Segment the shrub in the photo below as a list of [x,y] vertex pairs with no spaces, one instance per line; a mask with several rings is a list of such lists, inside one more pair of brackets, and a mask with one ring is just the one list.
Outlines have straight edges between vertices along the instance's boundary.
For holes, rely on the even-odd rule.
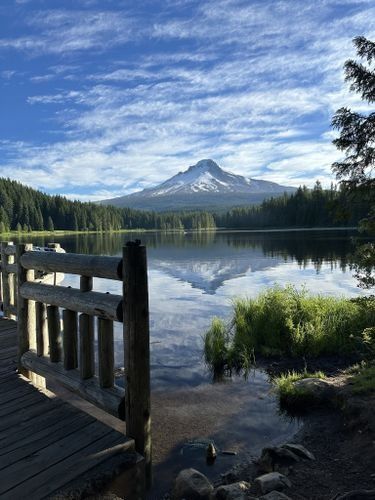
[[373,328],[375,324],[375,299],[371,297],[351,300],[347,299],[308,294],[305,289],[299,290],[292,286],[281,287],[275,286],[253,299],[241,298],[233,301],[233,318],[228,328],[219,318],[214,318],[211,328],[205,335],[205,356],[207,364],[215,370],[222,366],[239,369],[243,368],[248,369],[250,357],[259,354],[265,356],[279,355],[316,357],[321,355],[346,354],[356,351],[363,353],[373,346]]

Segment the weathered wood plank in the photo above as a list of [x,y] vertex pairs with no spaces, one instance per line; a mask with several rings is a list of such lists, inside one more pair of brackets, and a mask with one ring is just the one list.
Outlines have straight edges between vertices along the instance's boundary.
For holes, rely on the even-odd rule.
[[[27,498],[30,500],[37,500],[48,497],[66,484],[81,476],[85,473],[109,459],[117,455],[121,455],[127,451],[131,451],[131,442],[124,442],[123,438],[113,432],[103,436],[93,443],[78,451],[67,459],[45,470],[41,474],[36,475],[10,491],[14,495],[19,495],[25,487],[32,494]],[[7,493],[4,493],[4,500],[14,500]]]
[[20,289],[20,294],[23,298],[65,308],[73,311],[85,313],[94,316],[101,316],[107,319],[121,322],[123,317],[122,304],[122,297],[118,295],[106,294],[92,291],[82,292],[77,289],[59,286],[46,285],[37,283],[24,283]]
[[70,436],[73,434],[78,437],[79,431],[96,421],[94,418],[84,413],[81,413],[74,416],[70,416],[66,424],[68,425],[62,425],[62,420],[53,426],[44,429],[34,435],[32,440],[28,443],[23,442],[22,446],[19,446],[17,449],[9,450],[4,454],[3,452],[0,457],[0,470],[11,465],[23,460],[29,456],[42,450],[66,437]]
[[63,310],[63,351],[64,353],[63,362],[65,370],[71,370],[77,368],[78,364],[77,353],[77,313],[73,311],[67,310]]
[[2,417],[12,416],[16,417],[17,412],[23,412],[24,416],[28,417],[27,416],[28,411],[25,409],[31,406],[40,404],[44,402],[44,398],[40,394],[31,392],[23,395],[19,398],[13,400],[3,404],[0,408],[0,416],[2,419],[0,423],[0,427],[1,429],[6,419]]
[[61,363],[52,363],[46,358],[42,357],[38,357],[32,351],[24,354],[22,361],[23,365],[31,371],[47,379],[55,379],[63,386],[75,392],[96,405],[117,417],[123,413],[122,408],[125,390],[116,386],[110,388],[102,389],[99,386],[99,382],[97,376],[83,381],[80,377],[78,370],[73,370],[65,371]]
[[129,242],[123,249],[123,268],[124,279],[123,286],[124,308],[124,324],[123,328],[125,369],[126,378],[125,385],[127,389],[125,406],[126,412],[126,435],[135,439],[136,450],[145,457],[146,482],[149,487],[152,481],[151,468],[151,413],[150,390],[150,365],[149,320],[147,270],[146,248],[136,243]]
[[21,408],[17,405],[11,409],[11,413],[7,413],[7,409],[0,409],[1,415],[0,428],[0,432],[13,428],[13,429],[24,422],[28,422],[29,420],[38,416],[42,416],[46,410],[54,407],[54,405],[59,405],[64,404],[60,401],[53,401],[46,398],[42,399],[38,398],[35,394],[31,394],[23,399],[23,407]]
[[[48,429],[50,427],[58,425],[62,427],[69,425],[69,419],[82,412],[72,406],[59,400],[60,405],[56,404],[49,405],[44,410],[43,414],[34,416],[9,428],[0,432],[0,455],[6,454],[10,450],[16,449],[31,442],[38,433]],[[13,436],[17,433],[17,439]]]
[[0,496],[21,483],[24,483],[27,479],[39,474],[42,470],[46,473],[49,468],[56,463],[60,463],[64,459],[94,442],[100,438],[113,432],[110,428],[96,421],[86,426],[78,432],[63,438],[44,449],[40,450],[39,453],[26,457],[22,460],[3,469],[2,480],[0,483]]
[[1,261],[2,265],[1,266],[2,278],[3,292],[2,290],[3,296],[3,306],[4,316],[8,317],[9,315],[10,295],[9,276],[6,270],[6,266],[8,265],[8,256],[6,252],[7,247],[12,243],[8,242],[1,242]]
[[[35,317],[33,317],[33,311],[35,312],[31,306],[30,301],[24,298],[18,293],[17,308],[17,325],[18,347],[18,355],[17,362],[19,371],[26,376],[28,375],[24,370],[21,363],[21,358],[23,354],[29,350],[32,341],[31,337],[35,330]],[[34,279],[34,271],[24,269],[20,263],[21,256],[25,253],[32,250],[32,244],[18,244],[16,251],[16,255],[18,267],[17,281],[18,289],[19,291],[21,286],[29,280]]]
[[21,261],[23,266],[27,269],[35,269],[46,272],[58,272],[81,275],[89,277],[97,277],[118,280],[122,280],[122,261],[120,257],[100,256],[69,253],[47,252],[33,252],[22,257]]
[[49,349],[50,359],[52,363],[58,363],[61,359],[61,353],[62,349],[61,342],[61,336],[60,319],[59,308],[55,305],[47,306],[47,319],[48,325],[49,345]]
[[35,304],[36,314],[36,350],[38,356],[45,356],[49,355],[49,342],[48,333],[47,310],[46,305],[42,303],[38,302]]
[[113,322],[99,317],[98,320],[98,351],[99,373],[99,383],[101,388],[109,388],[114,386],[114,337]]
[[[93,377],[95,373],[94,341],[94,317],[83,313],[79,316],[79,331],[80,353],[80,363],[79,363],[81,378],[84,380]],[[93,287],[93,277],[81,276],[80,279],[80,292],[86,292],[91,291]]]

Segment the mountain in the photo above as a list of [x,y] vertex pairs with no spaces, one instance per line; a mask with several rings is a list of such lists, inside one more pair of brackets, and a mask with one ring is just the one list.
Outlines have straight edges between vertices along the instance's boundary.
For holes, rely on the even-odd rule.
[[221,209],[241,205],[249,205],[262,202],[266,198],[283,194],[285,192],[293,193],[296,188],[284,186],[268,181],[249,178],[222,170],[212,159],[204,159],[153,188],[149,188],[129,195],[101,201],[102,204],[110,204],[116,206],[158,211],[165,210],[200,209]]

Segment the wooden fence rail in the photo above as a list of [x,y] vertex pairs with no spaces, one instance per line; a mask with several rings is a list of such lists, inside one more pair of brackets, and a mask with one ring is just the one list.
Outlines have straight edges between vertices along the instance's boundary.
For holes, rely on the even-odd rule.
[[[150,400],[149,319],[146,248],[138,241],[126,243],[122,257],[106,257],[66,253],[34,251],[32,244],[1,243],[1,271],[2,281],[1,294],[5,317],[17,316],[18,342],[18,368],[26,377],[32,372],[48,380],[52,379],[109,412],[126,420],[126,436],[134,439],[137,452],[144,456],[147,482],[151,483],[151,425]],[[123,323],[124,364],[125,370],[125,389],[116,385],[114,374],[114,322]],[[80,275],[80,287],[76,288],[47,284],[38,279],[42,273],[64,273]],[[117,295],[93,291],[93,281],[96,277],[122,281],[122,295]],[[97,368],[95,364],[95,346],[97,350]],[[97,334],[97,343],[95,343],[95,330]]]

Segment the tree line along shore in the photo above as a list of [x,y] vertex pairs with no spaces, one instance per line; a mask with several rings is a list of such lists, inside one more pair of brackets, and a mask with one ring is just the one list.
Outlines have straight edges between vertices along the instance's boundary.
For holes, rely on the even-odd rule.
[[365,196],[355,197],[345,189],[333,186],[325,191],[318,181],[312,190],[302,186],[294,193],[268,199],[257,205],[243,206],[220,212],[200,211],[158,212],[121,208],[89,202],[73,201],[59,195],[49,195],[23,185],[16,181],[0,178],[0,233],[14,232],[46,231],[50,232],[58,230],[67,232],[86,231],[100,232],[138,229],[151,230],[200,230],[220,228],[239,229],[256,229],[294,227],[354,227],[368,213],[371,199]]

